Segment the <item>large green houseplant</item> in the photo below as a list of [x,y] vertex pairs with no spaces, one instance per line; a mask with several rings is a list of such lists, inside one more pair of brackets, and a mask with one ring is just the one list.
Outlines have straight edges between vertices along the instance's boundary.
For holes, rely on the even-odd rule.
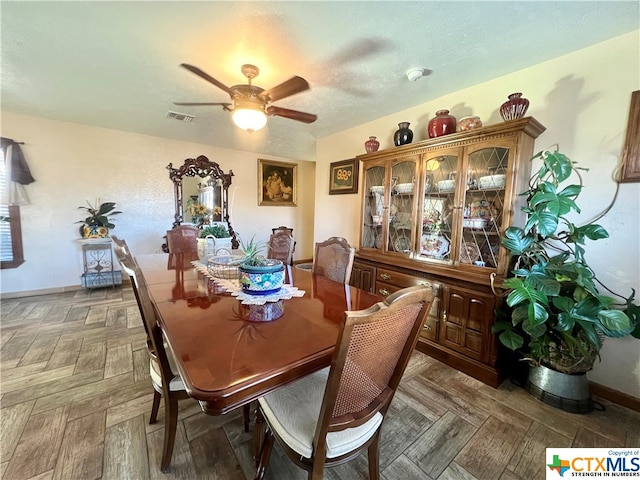
[[[599,353],[604,337],[621,337],[631,334],[640,339],[639,307],[633,303],[635,291],[625,298],[612,292],[600,283],[586,261],[585,248],[587,240],[594,241],[608,237],[607,230],[593,222],[578,226],[567,215],[581,213],[576,201],[583,188],[579,167],[559,151],[542,151],[532,158],[541,161],[541,166],[531,179],[526,195],[526,204],[522,209],[526,216],[525,228],[509,227],[502,238],[502,245],[508,249],[513,262],[512,276],[504,281],[507,311],[499,312],[499,319],[493,327],[503,345],[518,352],[533,365],[542,365],[564,373],[578,373],[590,370]],[[618,297],[603,294],[602,289]],[[577,178],[579,183],[571,183],[572,178]]]

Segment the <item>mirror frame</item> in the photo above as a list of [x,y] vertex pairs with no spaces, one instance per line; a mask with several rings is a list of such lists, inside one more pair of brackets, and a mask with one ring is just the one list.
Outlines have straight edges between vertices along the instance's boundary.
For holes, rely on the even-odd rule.
[[227,223],[230,235],[232,238],[232,245],[234,249],[239,247],[239,243],[235,232],[231,224],[229,213],[228,194],[228,189],[232,182],[233,171],[229,169],[229,173],[224,173],[216,162],[212,162],[205,155],[201,155],[194,159],[190,158],[185,159],[184,164],[178,168],[173,168],[172,162],[166,167],[169,171],[170,178],[174,185],[175,207],[175,213],[172,229],[182,224],[184,220],[183,213],[183,177],[187,176],[204,178],[209,177],[222,182],[221,194],[222,200],[222,219]]

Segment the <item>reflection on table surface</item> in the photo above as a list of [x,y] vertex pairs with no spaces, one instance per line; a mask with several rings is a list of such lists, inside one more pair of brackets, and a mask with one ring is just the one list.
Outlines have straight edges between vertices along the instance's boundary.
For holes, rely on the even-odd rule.
[[[194,398],[205,401],[202,408],[209,413],[220,414],[250,401],[282,384],[329,365],[345,309],[355,310],[367,308],[381,299],[376,295],[314,275],[310,272],[291,268],[292,284],[307,293],[303,296],[283,301],[281,316],[270,321],[247,321],[248,308],[192,267],[184,270],[171,270],[171,266],[180,264],[170,261],[167,254],[152,254],[135,257],[148,285],[150,295],[156,307],[163,330],[188,391]],[[262,312],[263,319],[278,312],[278,306],[268,306],[269,313]]]

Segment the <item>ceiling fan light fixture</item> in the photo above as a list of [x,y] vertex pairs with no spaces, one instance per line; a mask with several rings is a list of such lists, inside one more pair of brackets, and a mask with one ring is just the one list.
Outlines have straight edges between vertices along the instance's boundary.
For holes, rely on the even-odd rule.
[[251,96],[246,98],[236,98],[234,108],[232,112],[232,119],[236,126],[246,131],[251,132],[257,131],[261,129],[266,125],[267,117],[264,109],[264,105],[261,101],[254,97]]
[[267,119],[266,115],[263,111],[252,108],[237,108],[233,110],[232,115],[233,122],[240,128],[246,131],[251,132],[260,130],[266,125]]

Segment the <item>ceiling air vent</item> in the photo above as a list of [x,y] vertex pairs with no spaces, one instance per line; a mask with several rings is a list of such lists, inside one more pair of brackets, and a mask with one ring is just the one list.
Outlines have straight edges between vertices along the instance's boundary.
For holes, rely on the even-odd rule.
[[169,118],[170,118],[185,122],[191,122],[195,117],[192,115],[176,112],[172,111],[168,111],[167,116]]

